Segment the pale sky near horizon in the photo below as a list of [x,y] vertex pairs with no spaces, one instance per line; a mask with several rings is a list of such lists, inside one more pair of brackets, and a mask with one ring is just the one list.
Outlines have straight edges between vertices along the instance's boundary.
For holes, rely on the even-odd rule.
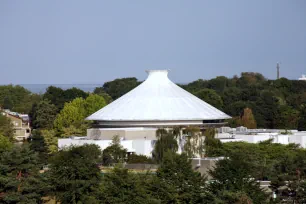
[[149,1],[137,0],[106,1],[52,0],[45,1],[35,0],[1,0],[0,5],[0,84],[56,84],[85,83],[100,83],[123,77],[136,77],[143,81],[146,77],[145,69],[170,69],[169,77],[176,82],[184,83],[193,81],[200,78],[209,79],[218,76],[224,76],[231,77],[240,73],[250,71],[262,73],[266,78],[275,79],[276,75],[276,62],[281,62],[281,76],[293,79],[299,78],[302,74],[306,74],[306,0],[195,0],[191,1],[171,0],[154,0]]

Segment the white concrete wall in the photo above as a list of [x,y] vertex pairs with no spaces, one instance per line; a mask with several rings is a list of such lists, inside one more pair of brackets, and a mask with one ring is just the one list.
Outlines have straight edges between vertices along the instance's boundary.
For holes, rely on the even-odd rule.
[[259,142],[267,140],[271,138],[269,134],[253,135],[248,135],[239,134],[235,135],[236,140],[237,139],[241,139],[243,141],[251,143],[259,143]]
[[150,157],[152,156],[152,152],[154,148],[154,140],[133,140],[133,148],[135,149],[135,153],[138,154],[144,155]]
[[[133,152],[137,154],[145,155],[151,157],[152,154],[151,154],[154,147],[152,144],[155,143],[151,140],[124,140],[119,143],[129,152]],[[58,139],[58,148],[60,149],[67,148],[70,146],[80,146],[86,144],[95,144],[99,146],[102,151],[106,148],[111,145],[112,141],[113,140],[98,140],[82,139],[74,138],[76,139],[66,138],[64,139]]]
[[299,144],[302,148],[306,148],[306,132],[296,132],[298,133],[294,133],[294,134],[289,136],[289,142],[292,143]]
[[141,128],[95,128],[87,129],[87,136],[92,139],[110,140],[116,135],[126,140],[134,140],[138,139],[151,140],[155,140],[156,138],[156,128],[143,128],[139,127]]
[[289,145],[289,135],[276,135],[278,136],[274,136],[273,144],[274,143],[278,143],[287,145],[288,143]]

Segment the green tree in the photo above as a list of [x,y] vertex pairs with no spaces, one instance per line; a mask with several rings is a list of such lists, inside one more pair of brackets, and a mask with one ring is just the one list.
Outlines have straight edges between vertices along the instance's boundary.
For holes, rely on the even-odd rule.
[[219,109],[222,109],[223,105],[223,103],[222,99],[214,90],[210,89],[202,89],[194,93],[197,97],[211,105]]
[[30,111],[31,124],[34,129],[41,128],[45,128],[49,129],[53,127],[53,123],[56,117],[57,113],[57,109],[55,105],[46,100],[42,100],[37,104],[33,105],[32,108],[31,113]]
[[200,173],[193,170],[191,164],[191,160],[189,160],[186,154],[178,154],[168,151],[165,154],[161,164],[156,173],[156,178],[150,187],[154,197],[161,200],[161,203],[211,203],[211,198],[206,194],[206,190],[205,179]]
[[208,88],[212,89],[218,92],[218,93],[222,93],[226,88],[227,87],[232,86],[232,84],[230,80],[224,76],[217,76],[217,77],[208,81]]
[[219,199],[226,203],[231,203],[230,201],[233,199],[233,196],[228,197],[224,195],[228,195],[230,193],[235,196],[235,194],[239,193],[243,193],[247,198],[250,202],[256,204],[267,203],[268,195],[261,189],[259,185],[256,181],[251,175],[251,169],[254,168],[253,164],[249,161],[247,161],[243,154],[232,154],[230,158],[226,158],[217,162],[214,170],[210,170],[209,173],[214,181],[210,183],[209,188],[212,194],[216,195]]
[[[58,150],[58,144],[57,146],[58,138],[56,136],[56,131],[52,129],[51,130],[43,129],[38,131],[40,132],[38,133],[39,137],[40,137],[40,135],[43,137],[43,141],[41,141],[42,139],[40,138],[37,139],[41,140],[38,142],[44,142],[47,148],[47,153],[49,154],[53,154],[57,152]],[[35,132],[34,133],[35,135]]]
[[298,127],[299,116],[299,112],[289,106],[285,105],[281,106],[280,105],[278,116],[279,117],[275,119],[276,121],[276,127],[280,128],[281,129],[297,129]]
[[99,203],[95,196],[101,182],[101,175],[99,167],[96,165],[99,163],[101,155],[101,151],[98,146],[94,145],[84,145],[82,146],[73,146],[66,150],[62,150],[52,157],[50,161],[50,181],[53,190],[52,193],[55,197],[57,201],[61,202],[63,204],[70,203],[74,204],[81,203]]
[[0,86],[0,107],[9,109],[13,111],[24,113],[28,113],[30,110],[33,103],[38,101],[39,99],[40,101],[40,96],[36,94],[33,94],[29,91],[23,87],[18,85],[16,86],[10,85],[6,85],[4,86]]
[[103,152],[102,161],[104,165],[108,165],[116,163],[122,163],[126,160],[127,156],[127,151],[120,143],[120,139],[118,136],[114,136],[112,142],[112,144],[103,150]]
[[14,139],[14,133],[13,124],[12,124],[10,119],[9,118],[5,116],[0,112],[0,134],[6,137],[11,141],[15,140]]
[[176,138],[179,136],[172,130],[166,131],[168,130],[162,129],[160,129],[156,131],[157,140],[155,144],[153,152],[152,152],[154,160],[158,162],[158,163],[161,162],[164,156],[165,152],[170,151],[175,152],[173,153],[177,152],[178,148],[178,143]]
[[197,80],[192,82],[186,85],[179,85],[183,88],[188,91],[192,93],[197,92],[197,91],[208,87],[208,82],[207,80],[199,79]]
[[152,197],[147,189],[147,182],[151,179],[149,174],[141,175],[134,173],[128,173],[128,169],[121,168],[115,167],[111,172],[105,175],[101,184],[99,195],[99,199],[101,203],[110,204],[139,204],[148,203],[146,204],[161,203],[157,199]]
[[3,104],[3,108],[6,109],[11,109],[9,110],[13,109],[14,105],[12,99],[10,97],[6,96],[4,99]]
[[127,163],[131,164],[135,164],[139,163],[144,164],[153,164],[154,162],[152,158],[151,160],[151,158],[144,155],[130,154],[129,156],[128,154]]
[[113,100],[111,96],[104,91],[103,87],[96,87],[93,92],[93,93],[103,97],[106,103],[108,104],[112,102]]
[[109,94],[114,100],[120,97],[126,93],[133,89],[141,83],[139,82],[138,82],[136,78],[124,78],[120,79],[116,79],[112,81],[106,82],[103,86],[103,88],[107,94]]
[[85,92],[75,87],[65,90],[62,89],[57,87],[51,86],[47,88],[47,89],[42,98],[49,101],[57,107],[58,112],[60,112],[63,107],[64,107],[65,103],[69,102],[77,98],[81,98],[86,99],[84,98],[88,97],[88,93]]
[[222,144],[220,140],[216,138],[215,139],[216,131],[214,128],[209,128],[207,129],[206,129],[204,134],[205,136],[204,145],[201,145],[201,148],[203,148],[202,152],[205,152],[205,156],[213,157],[216,156],[222,155],[223,151],[222,150]]
[[8,138],[0,134],[0,154],[1,154],[6,151],[7,151],[12,148],[12,144]]
[[42,197],[47,195],[50,188],[47,183],[43,175],[38,172],[37,159],[37,154],[32,151],[26,146],[22,145],[21,147],[17,146],[8,151],[4,152],[0,155],[0,190],[1,194],[0,201],[2,203],[42,203]]
[[298,121],[298,130],[301,131],[306,131],[306,106],[303,106],[301,111],[299,120]]
[[97,111],[106,105],[105,101],[104,101],[103,97],[93,94],[89,96],[84,100],[83,98],[77,98],[70,102],[66,103],[64,107],[61,111],[57,116],[54,122],[54,126],[57,131],[63,136],[67,135],[66,133],[68,132],[85,134],[87,127],[88,122],[85,121],[85,118],[96,111]]
[[42,165],[47,164],[48,160],[48,147],[45,141],[45,139],[42,134],[40,130],[33,130],[32,133],[31,137],[29,140],[30,145],[30,149],[38,154],[38,163]]
[[62,107],[63,107],[65,102],[66,102],[63,97],[64,91],[63,89],[53,86],[49,86],[43,96],[43,99],[49,101],[57,107],[58,111],[60,111]]
[[95,94],[91,94],[85,99],[84,103],[84,107],[86,116],[88,116],[92,114],[100,109],[106,105],[106,103],[103,97]]

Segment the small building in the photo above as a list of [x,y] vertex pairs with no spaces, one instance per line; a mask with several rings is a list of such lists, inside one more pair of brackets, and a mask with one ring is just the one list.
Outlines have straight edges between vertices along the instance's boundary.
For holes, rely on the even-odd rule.
[[18,141],[23,141],[27,139],[31,134],[31,131],[29,117],[27,114],[22,114],[14,112],[7,110],[5,110],[1,113],[10,119],[13,125],[14,131],[14,138]]

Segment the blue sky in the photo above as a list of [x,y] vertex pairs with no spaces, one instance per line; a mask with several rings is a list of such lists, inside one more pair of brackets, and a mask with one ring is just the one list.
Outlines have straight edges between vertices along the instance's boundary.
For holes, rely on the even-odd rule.
[[15,84],[82,83],[101,83],[117,78],[134,76],[141,80],[146,78],[145,69],[170,69],[169,77],[174,81],[183,83],[188,82],[201,78],[208,79],[221,75],[231,77],[247,71],[259,72],[268,78],[272,79],[276,78],[276,62],[281,62],[281,75],[294,80],[306,71],[306,0],[300,0],[230,0],[195,0],[191,1],[169,0],[142,1],[144,0],[112,1],[92,0],[88,1],[66,0],[33,1],[1,0],[0,5],[0,84],[11,83]]

